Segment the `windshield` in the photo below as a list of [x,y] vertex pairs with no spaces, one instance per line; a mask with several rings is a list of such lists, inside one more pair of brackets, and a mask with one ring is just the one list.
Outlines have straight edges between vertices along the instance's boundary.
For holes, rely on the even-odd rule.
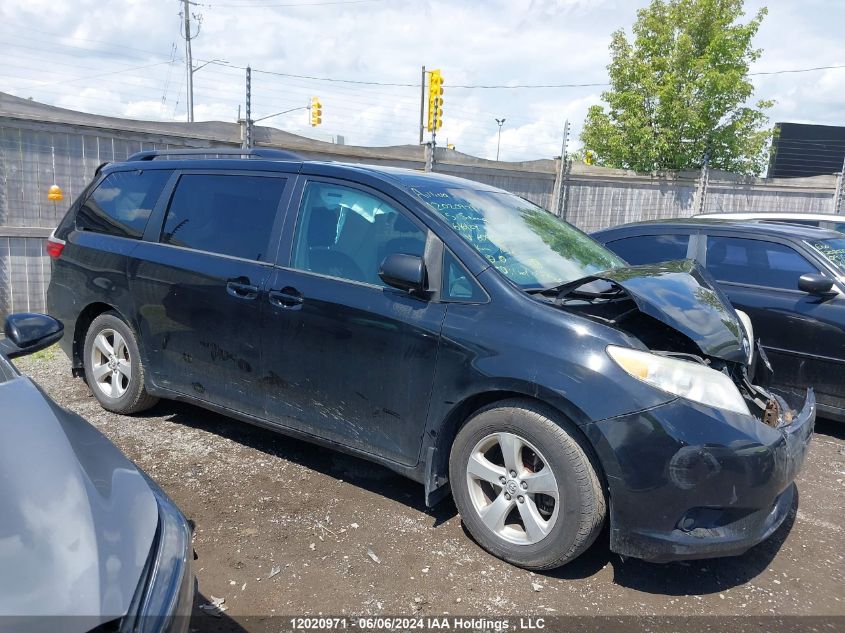
[[841,274],[845,274],[845,238],[832,238],[834,239],[816,240],[807,241],[808,244],[820,253],[838,269]]
[[546,288],[576,280],[596,272],[626,265],[621,259],[580,231],[551,213],[513,194],[491,191],[481,191],[455,187],[412,187],[411,191],[452,225],[455,231],[508,278],[524,289]]

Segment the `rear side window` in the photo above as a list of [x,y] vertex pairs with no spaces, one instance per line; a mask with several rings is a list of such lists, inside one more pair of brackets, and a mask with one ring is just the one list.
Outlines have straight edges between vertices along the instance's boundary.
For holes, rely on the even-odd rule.
[[160,239],[162,243],[251,260],[266,260],[270,238],[286,179],[277,177],[251,176],[243,175],[187,174],[180,177],[169,205]]
[[607,247],[632,265],[647,264],[682,259],[686,259],[690,235],[668,234],[666,235],[644,235],[620,239],[607,243]]
[[137,171],[115,172],[105,177],[80,208],[76,217],[76,229],[136,239],[141,237],[153,208],[171,172],[161,170]]
[[819,273],[818,269],[812,265],[800,254],[788,246],[776,243],[750,239],[709,236],[707,242],[707,268],[717,280],[793,290],[798,289],[798,280],[801,275],[809,273]]

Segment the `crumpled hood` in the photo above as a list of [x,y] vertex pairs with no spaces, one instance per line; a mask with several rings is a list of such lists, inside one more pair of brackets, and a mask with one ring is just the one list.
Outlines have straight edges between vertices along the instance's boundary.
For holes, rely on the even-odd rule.
[[[21,377],[0,384],[0,555],[0,616],[81,616],[62,620],[62,630],[88,630],[100,623],[126,615],[154,541],[158,520],[158,505],[143,475],[111,442],[79,416],[57,406],[28,379]],[[28,629],[45,620],[22,619],[23,631]]]
[[622,287],[637,305],[640,311],[658,320],[683,334],[693,341],[704,355],[747,364],[749,344],[745,336],[743,327],[728,299],[704,270],[693,260],[680,260],[658,264],[635,266],[615,269],[595,274],[573,282],[561,289],[560,297],[595,280],[604,280]]

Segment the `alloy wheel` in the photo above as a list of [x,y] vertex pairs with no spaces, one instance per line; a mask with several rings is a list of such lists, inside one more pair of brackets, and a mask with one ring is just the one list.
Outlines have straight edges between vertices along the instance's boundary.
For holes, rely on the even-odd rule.
[[542,453],[528,441],[512,433],[501,432],[488,435],[479,441],[472,450],[466,466],[466,481],[474,508],[483,523],[499,537],[511,543],[522,545],[532,545],[544,539],[552,530],[559,514],[561,499],[560,491],[555,475]]
[[115,399],[122,397],[128,389],[132,375],[130,354],[129,349],[123,336],[115,330],[106,328],[100,331],[94,339],[91,351],[91,365],[95,384],[105,396]]

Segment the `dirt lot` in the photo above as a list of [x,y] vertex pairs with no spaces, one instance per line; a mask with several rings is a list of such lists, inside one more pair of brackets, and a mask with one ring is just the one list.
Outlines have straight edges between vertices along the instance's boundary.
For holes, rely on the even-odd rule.
[[[335,453],[184,404],[163,402],[141,417],[125,418],[102,411],[82,381],[70,378],[69,363],[60,351],[18,361],[18,367],[37,381],[56,401],[85,416],[160,484],[196,524],[195,545],[201,605],[215,597],[225,599],[226,614],[218,619],[196,609],[192,630],[241,630],[232,619],[247,615],[351,614],[616,615],[624,614],[845,615],[845,563],[845,425],[819,420],[808,460],[798,482],[799,508],[771,539],[738,558],[663,565],[621,559],[608,551],[606,532],[584,556],[559,571],[537,575],[513,567],[486,554],[467,536],[450,501],[430,511],[424,507],[422,486],[365,461]],[[274,565],[281,571],[269,578]]]

